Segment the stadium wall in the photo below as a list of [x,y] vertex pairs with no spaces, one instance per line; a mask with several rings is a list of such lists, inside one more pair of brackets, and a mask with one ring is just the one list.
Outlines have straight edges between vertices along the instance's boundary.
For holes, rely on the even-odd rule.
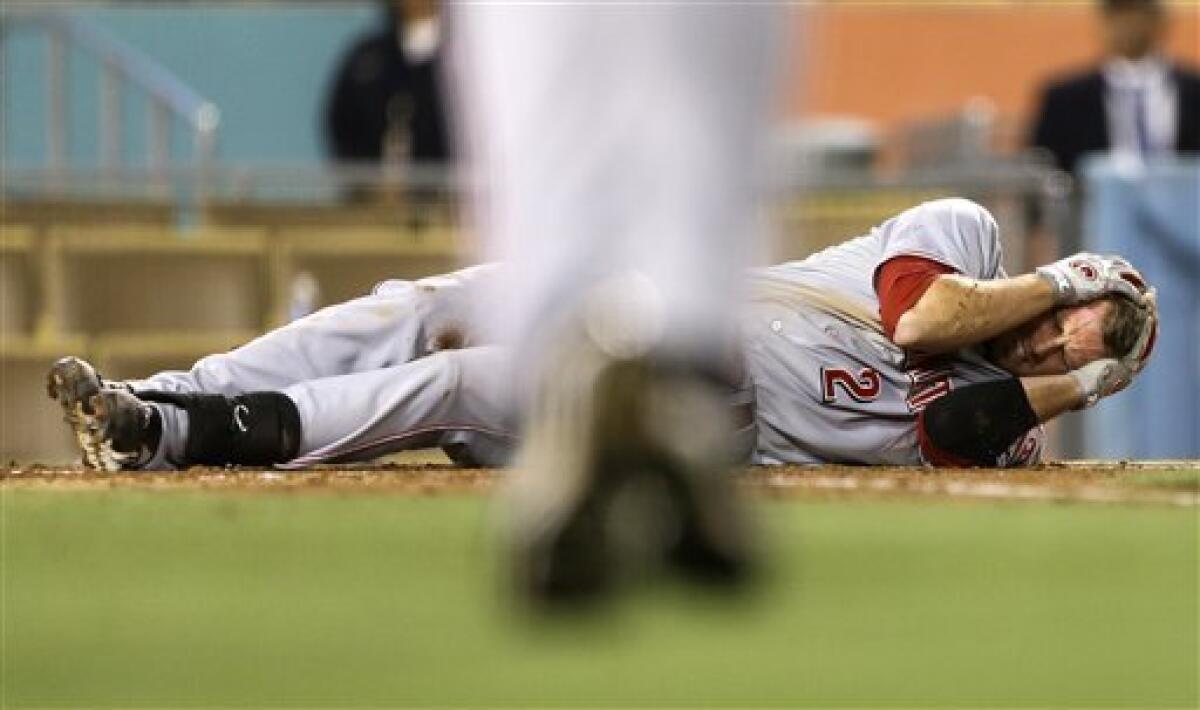
[[[1039,82],[1047,75],[1086,63],[1099,54],[1092,2],[1005,2],[820,3],[803,6],[807,41],[799,43],[792,61],[809,68],[806,77],[795,73],[782,110],[791,117],[806,113],[855,115],[875,122],[886,131],[904,122],[956,112],[972,97],[988,97],[1003,115],[1023,116],[1029,111]],[[321,156],[319,109],[335,62],[351,40],[374,22],[378,6],[369,0],[338,2],[210,3],[169,1],[155,3],[56,5],[93,19],[164,64],[223,110],[220,156],[233,162],[314,160]],[[13,32],[4,37],[8,77],[4,89],[5,158],[12,164],[41,163],[45,154],[44,39]],[[70,83],[72,160],[92,164],[97,160],[96,111],[99,100],[95,67],[73,56]],[[1200,3],[1173,3],[1174,26],[1169,46],[1174,55],[1200,64]],[[125,146],[132,160],[143,154],[144,112],[129,104]],[[188,155],[185,136],[176,136],[177,153]]]
[[[1046,2],[1039,0],[1019,2],[870,3],[862,2],[824,3],[809,7],[801,18],[806,23],[805,36],[793,60],[818,69],[808,74],[808,85],[795,81],[785,106],[788,113],[848,114],[870,118],[885,128],[909,121],[956,112],[973,96],[991,99],[1001,114],[1023,117],[1032,110],[1041,81],[1054,74],[1085,66],[1100,56],[1098,19],[1092,2]],[[1193,64],[1200,64],[1200,2],[1172,3],[1168,53]]]

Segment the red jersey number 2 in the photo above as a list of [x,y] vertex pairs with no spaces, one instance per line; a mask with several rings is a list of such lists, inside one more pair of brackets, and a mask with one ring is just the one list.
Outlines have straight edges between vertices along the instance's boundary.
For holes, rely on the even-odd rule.
[[879,395],[881,391],[881,377],[878,371],[872,368],[863,368],[857,372],[857,376],[848,369],[821,367],[822,397],[825,404],[837,403],[839,396],[844,394],[856,402],[863,403],[874,401]]

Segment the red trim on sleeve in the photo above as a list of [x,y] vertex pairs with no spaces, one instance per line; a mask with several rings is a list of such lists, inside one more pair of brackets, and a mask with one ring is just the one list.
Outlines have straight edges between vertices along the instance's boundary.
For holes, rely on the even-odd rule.
[[922,410],[917,416],[917,429],[919,449],[925,461],[930,465],[944,467],[967,468],[976,465],[970,461],[944,451],[937,447],[929,437],[924,426],[925,410]]
[[880,315],[886,334],[890,337],[894,336],[895,326],[902,315],[915,305],[936,278],[942,275],[957,273],[955,269],[939,262],[919,256],[904,255],[890,258],[878,268],[875,279],[876,290],[880,304]]

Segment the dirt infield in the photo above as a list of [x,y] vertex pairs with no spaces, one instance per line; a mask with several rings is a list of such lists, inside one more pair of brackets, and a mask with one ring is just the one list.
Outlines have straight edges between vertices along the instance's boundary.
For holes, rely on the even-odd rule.
[[[1101,503],[1130,503],[1185,506],[1200,506],[1200,461],[1162,461],[1158,462],[1066,462],[1016,470],[830,466],[808,467],[750,467],[742,474],[743,485],[752,493],[769,497],[931,497],[988,500],[1028,500]],[[176,472],[132,472],[112,474],[74,468],[33,466],[0,468],[0,489],[75,490],[176,490],[199,489],[219,491],[377,493],[423,495],[487,493],[504,474],[492,470],[462,469],[442,464],[386,464],[374,466],[322,467],[304,471],[197,468]]]

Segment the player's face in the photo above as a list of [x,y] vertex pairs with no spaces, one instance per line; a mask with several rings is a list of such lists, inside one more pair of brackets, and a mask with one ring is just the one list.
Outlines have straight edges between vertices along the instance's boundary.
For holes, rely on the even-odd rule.
[[1114,307],[1112,302],[1105,299],[1073,307],[1056,309],[992,340],[986,350],[991,361],[1018,376],[1028,376],[1064,374],[1105,356],[1102,325],[1106,316]]

